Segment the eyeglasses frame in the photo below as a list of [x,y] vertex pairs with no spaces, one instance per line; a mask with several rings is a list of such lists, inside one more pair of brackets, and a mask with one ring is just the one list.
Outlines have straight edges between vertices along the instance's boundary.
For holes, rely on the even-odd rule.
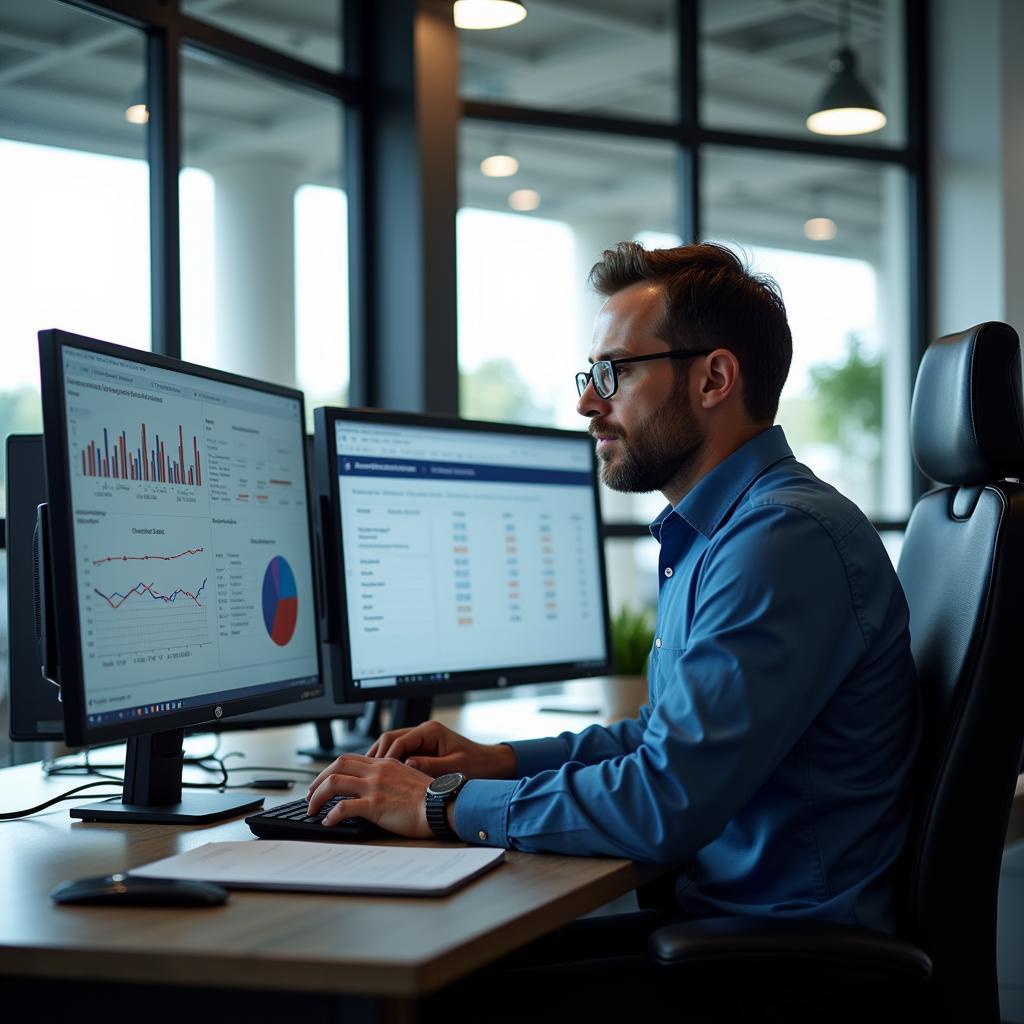
[[[666,352],[607,360],[595,360],[589,371],[579,371],[576,375],[576,380],[579,396],[582,397],[589,385],[593,382],[596,395],[603,400],[608,400],[616,394],[618,389],[618,375],[615,367],[622,364],[648,361],[667,358],[688,358],[708,355],[717,349],[689,351],[675,350]],[[593,377],[594,367],[606,363],[611,369],[613,385],[608,394],[601,394]]]

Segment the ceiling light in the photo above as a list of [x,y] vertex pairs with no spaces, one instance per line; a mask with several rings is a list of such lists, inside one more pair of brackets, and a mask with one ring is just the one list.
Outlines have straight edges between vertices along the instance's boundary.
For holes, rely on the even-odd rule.
[[541,198],[537,191],[530,189],[521,189],[511,193],[508,198],[508,205],[514,210],[521,212],[527,212],[537,209],[541,203]]
[[519,162],[515,157],[505,154],[495,154],[485,158],[480,165],[481,172],[487,177],[507,177],[516,174],[519,168]]
[[844,136],[864,134],[880,130],[888,121],[872,91],[858,76],[856,70],[857,58],[849,42],[850,33],[849,0],[845,0],[839,7],[839,46],[829,63],[830,77],[806,120],[807,129],[818,134],[834,136]]
[[124,114],[125,119],[131,124],[144,125],[149,122],[149,111],[147,101],[146,83],[143,79],[131,93]]
[[515,0],[454,0],[454,23],[457,28],[479,30],[504,28],[518,23],[526,17],[527,13],[524,4]]
[[834,220],[827,217],[811,217],[804,223],[804,236],[813,241],[829,241],[835,238],[838,232],[838,228]]
[[149,113],[148,108],[144,102],[130,105],[125,111],[125,119],[132,124],[141,125],[147,124],[149,120]]

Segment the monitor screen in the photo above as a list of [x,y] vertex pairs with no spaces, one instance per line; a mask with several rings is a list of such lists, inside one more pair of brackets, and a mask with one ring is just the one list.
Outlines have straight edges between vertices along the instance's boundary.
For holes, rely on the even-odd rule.
[[608,670],[609,648],[602,541],[593,443],[584,433],[365,411],[337,410],[318,419],[317,428],[329,434],[343,606],[344,672],[351,698],[379,699],[593,675]]
[[53,331],[40,333],[54,584],[58,611],[58,647],[68,743],[77,744],[184,727],[321,693],[301,393]]

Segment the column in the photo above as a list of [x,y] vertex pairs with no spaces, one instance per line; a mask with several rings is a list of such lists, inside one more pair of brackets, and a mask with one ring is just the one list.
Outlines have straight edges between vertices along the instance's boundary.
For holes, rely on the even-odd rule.
[[300,162],[276,155],[242,159],[210,167],[215,183],[215,287],[217,367],[292,387],[295,383],[295,252],[294,196],[300,181]]

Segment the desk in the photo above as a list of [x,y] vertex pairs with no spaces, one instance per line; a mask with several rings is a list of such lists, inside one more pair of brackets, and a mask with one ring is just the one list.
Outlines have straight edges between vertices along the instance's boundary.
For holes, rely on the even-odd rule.
[[[64,804],[29,819],[0,823],[0,974],[26,977],[355,995],[367,997],[373,1019],[412,1020],[417,999],[633,889],[656,873],[623,860],[508,853],[506,863],[448,897],[420,899],[236,891],[225,907],[200,910],[78,908],[56,907],[47,897],[51,887],[64,879],[123,870],[212,841],[252,838],[242,819],[205,827],[73,823]],[[583,726],[589,720],[580,714],[537,715],[537,701],[474,706],[455,719],[485,739],[501,725],[533,723],[533,735]],[[245,750],[250,764],[287,766],[304,761],[292,752],[309,738],[306,728],[225,734],[221,750]],[[37,764],[0,770],[0,810],[27,806],[74,786],[74,777],[43,778]],[[295,797],[266,793],[268,806]],[[60,1015],[81,1019],[78,1006]]]

